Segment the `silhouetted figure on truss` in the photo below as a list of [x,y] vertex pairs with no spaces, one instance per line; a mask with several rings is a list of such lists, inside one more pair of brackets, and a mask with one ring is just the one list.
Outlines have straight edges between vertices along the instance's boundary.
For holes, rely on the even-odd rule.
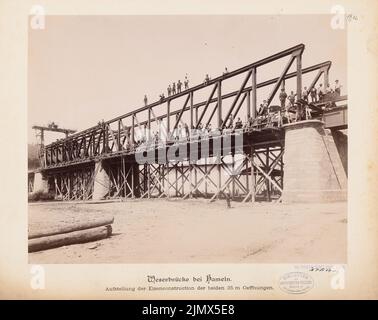
[[281,108],[284,109],[286,104],[287,93],[285,92],[285,88],[281,88],[281,91],[279,95],[279,99],[281,104]]
[[181,91],[182,86],[182,82],[179,80],[178,79],[177,86],[177,93],[180,93]]
[[188,76],[185,76],[184,85],[185,90],[189,89],[189,81],[187,77]]

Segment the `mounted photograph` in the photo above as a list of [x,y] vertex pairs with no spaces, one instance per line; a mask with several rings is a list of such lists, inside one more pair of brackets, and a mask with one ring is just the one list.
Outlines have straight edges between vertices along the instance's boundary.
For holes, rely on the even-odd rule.
[[42,26],[29,24],[28,37],[27,129],[28,167],[28,260],[30,264],[227,263],[300,263],[347,264],[348,116],[347,29],[332,28],[329,14],[297,15],[76,15],[47,15]]

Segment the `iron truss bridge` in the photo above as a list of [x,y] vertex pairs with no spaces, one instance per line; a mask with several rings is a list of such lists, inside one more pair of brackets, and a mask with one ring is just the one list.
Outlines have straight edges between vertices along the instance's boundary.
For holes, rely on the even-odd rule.
[[[213,199],[223,197],[239,198],[243,201],[280,199],[283,188],[283,172],[284,134],[282,124],[312,118],[322,119],[330,129],[347,129],[347,97],[331,96],[320,102],[310,103],[303,95],[302,75],[308,74],[312,78],[307,87],[307,94],[314,88],[322,77],[325,88],[329,81],[330,60],[302,69],[302,55],[306,46],[300,44],[295,46],[175,94],[161,99],[108,121],[101,121],[97,125],[42,147],[40,154],[41,170],[48,180],[50,190],[55,193],[57,198],[65,200],[86,200],[94,198],[98,172],[106,171],[106,180],[101,182],[106,191],[102,198],[171,197],[187,198],[199,195]],[[291,109],[285,111],[272,103],[280,88],[284,88],[289,81],[294,84],[297,103]],[[283,64],[280,75],[271,79],[258,82],[257,77],[268,65],[279,62]],[[259,90],[269,90],[263,106],[258,106],[257,99]],[[150,160],[140,161],[148,154]],[[174,149],[171,159],[166,156]],[[288,72],[294,64],[296,71]]]

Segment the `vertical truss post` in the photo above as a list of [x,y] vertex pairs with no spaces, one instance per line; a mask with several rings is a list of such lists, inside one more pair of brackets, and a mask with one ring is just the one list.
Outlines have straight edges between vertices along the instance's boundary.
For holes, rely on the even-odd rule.
[[160,167],[160,174],[159,178],[160,176],[162,183],[160,190],[160,194],[162,195],[166,191],[165,188],[165,168],[164,164],[161,164]]
[[[267,195],[268,201],[271,201],[271,184],[269,179],[266,179]],[[266,152],[266,164],[265,168],[266,172],[268,172],[270,168],[269,159],[270,161],[269,155],[270,151],[269,147],[267,147]]]
[[131,193],[133,200],[135,196],[134,191],[135,187],[134,182],[134,166],[135,168],[134,164],[131,164]]
[[149,108],[148,111],[148,134],[147,141],[150,141],[151,139],[151,108]]
[[249,185],[249,166],[248,157],[245,153],[244,155],[245,167],[245,171],[246,175],[245,173],[246,182],[245,180],[247,192],[248,194],[250,190]]
[[[204,182],[205,184],[205,198],[207,198],[208,190],[208,182],[206,178]],[[207,175],[207,158],[205,158],[204,161],[204,167],[205,175]]]
[[184,165],[182,161],[181,166],[181,185],[182,189],[181,187],[182,197],[185,193],[184,186],[185,181],[184,178]]
[[103,130],[104,138],[103,152],[106,153],[108,152],[108,135],[109,129],[108,131],[109,126],[107,125],[106,124]]
[[217,120],[218,129],[221,129],[222,123],[223,122],[222,119],[222,83],[220,80],[218,83],[218,100],[217,104],[218,108],[218,122]]
[[218,175],[217,186],[217,199],[220,199],[221,189],[222,185],[221,172],[221,155],[219,152],[217,155],[217,160],[216,158],[217,164],[217,171]]
[[329,68],[325,68],[324,73],[324,89],[325,91],[328,86],[329,82]]
[[233,173],[232,180],[232,200],[234,200],[235,194],[235,174],[234,176],[235,170],[235,156],[233,152],[232,154],[232,175]]
[[118,127],[117,142],[117,146],[118,146],[117,150],[120,151],[122,150],[121,143],[121,120],[118,120]]
[[301,99],[302,95],[302,51],[301,51],[297,54],[296,58],[297,68],[296,73],[297,71],[297,99]]
[[198,119],[199,115],[198,112],[199,114],[198,107],[199,109],[198,105],[196,108],[195,106],[195,123],[194,127],[197,127],[198,125]]
[[41,129],[40,132],[40,137],[41,147],[45,146],[44,145],[44,129]]
[[257,70],[258,69],[254,68],[252,70],[252,107],[252,117],[253,119],[256,118],[257,110],[257,83],[256,76]]
[[151,195],[151,187],[150,189],[151,185],[151,164],[147,163],[147,187],[148,195],[148,199],[150,199]]
[[247,93],[247,118],[248,120],[251,116],[251,95],[249,90]]
[[[280,165],[280,173],[281,183],[280,187],[283,189],[284,187],[283,183],[284,167],[283,158],[281,158]],[[284,147],[285,146],[281,145],[281,150],[285,151],[284,150]],[[281,195],[282,197],[282,192]]]
[[170,100],[168,100],[167,103],[167,140],[170,140]]
[[193,166],[194,170],[194,182],[195,186],[197,186],[198,180],[197,169],[196,164],[197,166],[197,158],[194,162],[195,165]]
[[166,174],[165,172],[166,180],[166,194],[169,199],[170,197],[170,187],[169,183],[170,185],[169,179],[170,181],[169,176],[169,162],[166,162]]
[[193,129],[194,127],[193,111],[193,91],[191,91],[190,94],[190,129]]
[[[156,169],[158,177],[161,178],[162,176],[161,164],[157,163],[157,169]],[[161,184],[158,184],[158,187],[159,197],[162,193],[162,186],[164,186],[164,181],[165,180],[161,179]]]
[[176,163],[173,168],[174,168],[175,172],[175,196],[178,197],[178,163]]
[[250,182],[251,198],[251,202],[255,202],[255,192],[256,184],[255,173],[253,157],[254,157],[254,153],[255,151],[253,146],[251,146],[250,153],[250,165],[251,169]]
[[193,196],[193,179],[192,172],[193,166],[191,161],[189,157],[188,165],[189,163],[189,192],[190,190],[189,197],[192,198]]
[[132,120],[131,135],[131,145],[134,146],[135,142],[135,114],[132,115]]

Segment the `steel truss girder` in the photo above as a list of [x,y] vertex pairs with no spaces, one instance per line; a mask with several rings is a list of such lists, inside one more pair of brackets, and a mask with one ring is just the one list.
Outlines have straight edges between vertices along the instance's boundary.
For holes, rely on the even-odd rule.
[[[314,83],[319,79],[320,74],[324,74],[328,80],[328,71],[331,64],[329,61],[321,64],[301,69],[300,58],[305,45],[298,45],[239,69],[211,80],[206,84],[202,84],[160,101],[138,109],[126,114],[108,121],[100,123],[96,126],[88,129],[46,146],[42,153],[43,158],[42,162],[45,168],[67,165],[73,162],[84,162],[103,155],[115,154],[127,150],[134,150],[134,142],[135,130],[144,126],[150,127],[152,121],[161,121],[166,118],[176,115],[176,122],[172,128],[175,130],[184,112],[189,111],[193,127],[197,127],[204,116],[207,108],[215,101],[215,106],[204,123],[208,125],[218,109],[218,126],[222,127],[231,115],[235,118],[245,101],[250,115],[251,101],[252,92],[252,111],[256,110],[256,89],[269,85],[275,85],[269,101],[282,81],[290,78],[297,77],[297,90],[300,95],[302,90],[298,90],[302,74],[319,70]],[[256,83],[256,70],[263,65],[287,56],[291,56],[289,64],[285,68],[280,77],[268,80],[261,83]],[[222,82],[241,74],[247,74],[239,90],[225,94],[221,92]],[[156,116],[152,108],[185,96],[185,101],[182,107],[177,110],[166,109],[169,113]],[[193,105],[193,93],[213,85],[214,86],[208,99]],[[230,109],[226,113],[225,120],[221,119],[222,100],[227,99],[235,96]],[[196,123],[193,118],[193,109],[197,114],[199,107],[205,107]],[[297,58],[297,72],[288,73],[289,66]],[[148,110],[148,119],[138,119],[137,115]],[[132,124],[123,124],[126,119],[132,120]],[[247,82],[252,78],[252,86],[247,86]],[[218,91],[217,97],[213,97],[216,91]],[[251,116],[254,117],[254,111]]]

